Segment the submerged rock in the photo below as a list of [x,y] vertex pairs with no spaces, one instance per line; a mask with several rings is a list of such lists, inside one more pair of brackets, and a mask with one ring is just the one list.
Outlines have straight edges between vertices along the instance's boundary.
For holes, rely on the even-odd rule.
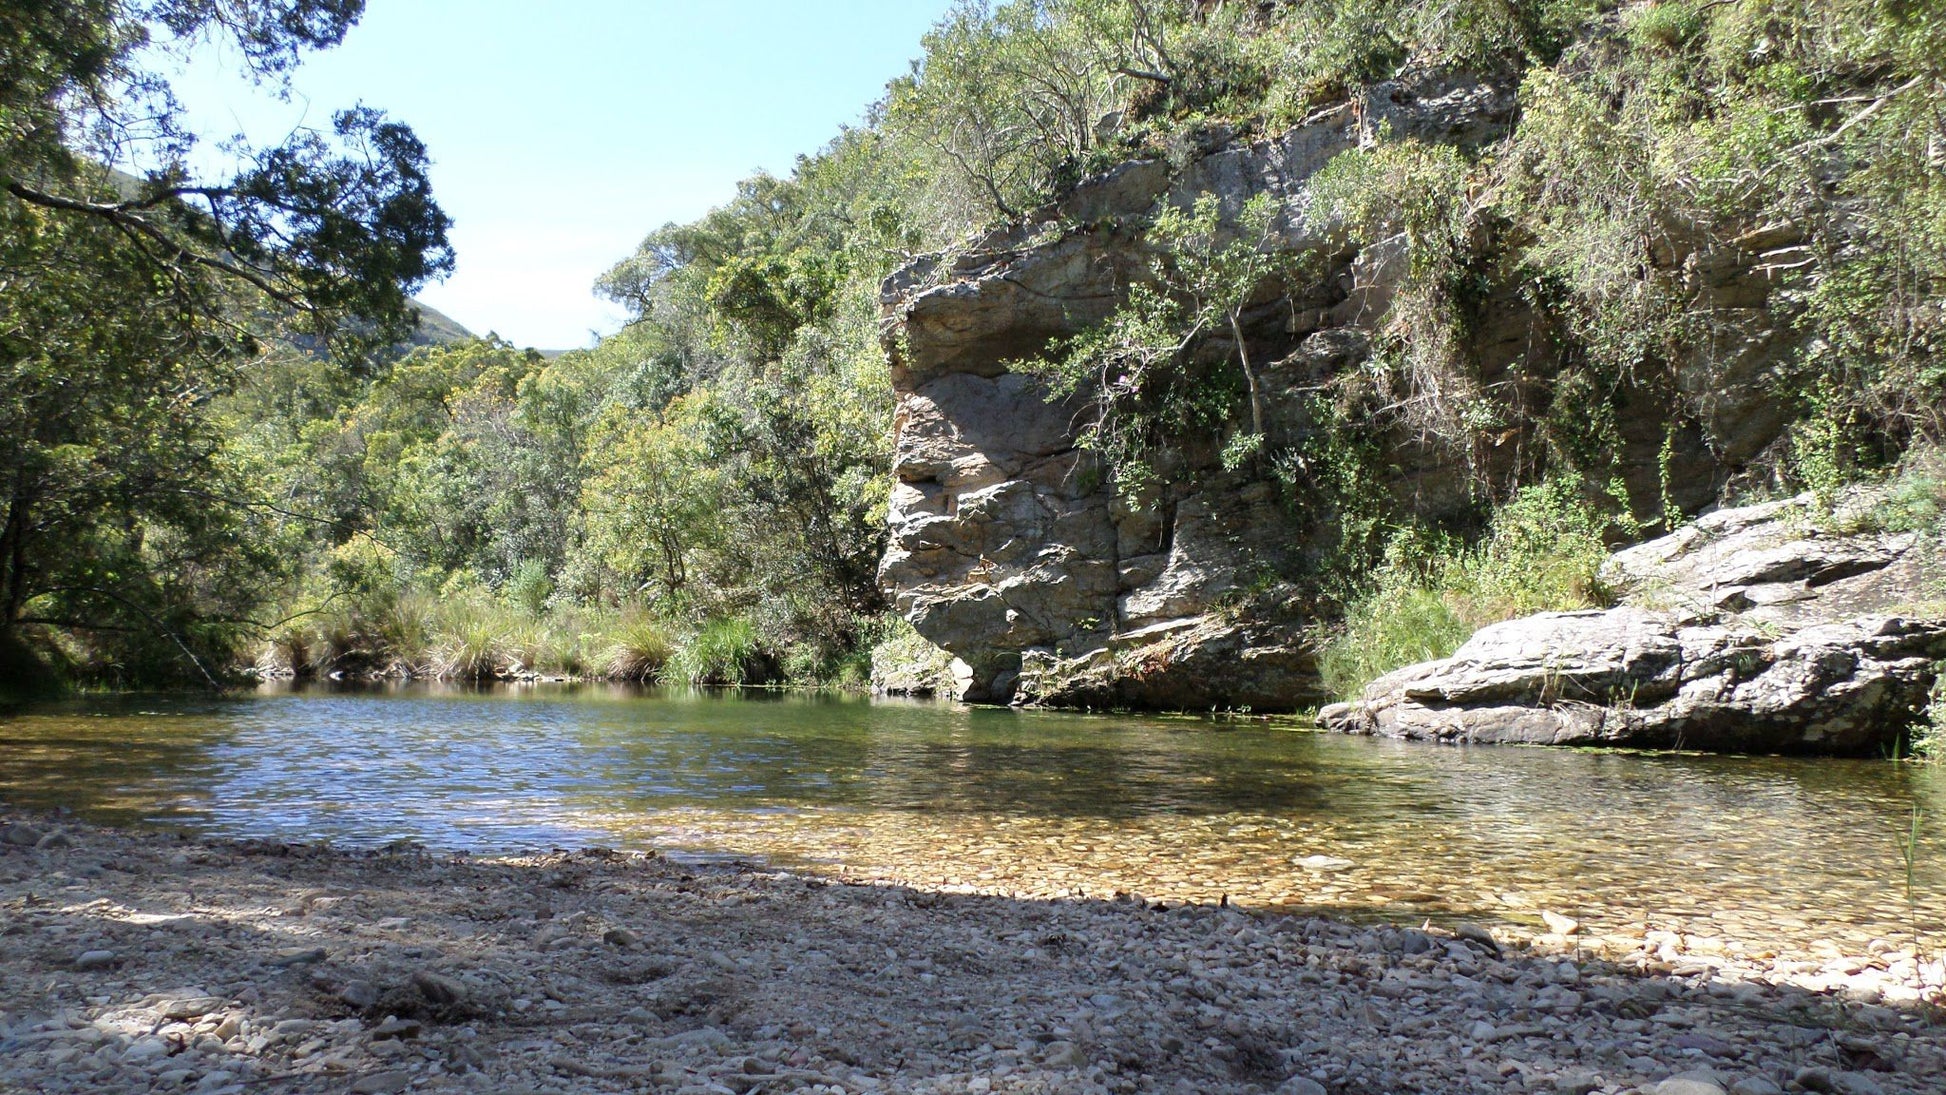
[[1373,681],[1359,701],[1327,707],[1318,714],[1321,726],[1348,732],[1456,742],[1606,745],[1763,752],[1867,753],[1890,747],[1924,707],[1946,652],[1946,610],[1933,587],[1942,566],[1939,538],[1908,532],[1834,532],[1819,527],[1814,501],[1808,497],[1719,511],[1686,528],[1612,556],[1605,575],[1626,592],[1622,605],[1606,610],[1543,614],[1484,627],[1449,658],[1406,667]]

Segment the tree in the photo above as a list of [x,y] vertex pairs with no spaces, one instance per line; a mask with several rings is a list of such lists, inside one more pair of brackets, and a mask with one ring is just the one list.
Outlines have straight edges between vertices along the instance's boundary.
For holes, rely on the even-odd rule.
[[31,637],[45,647],[115,649],[109,660],[134,677],[143,669],[134,647],[157,638],[202,673],[255,606],[254,595],[276,570],[243,529],[279,509],[226,475],[209,407],[260,353],[266,335],[302,334],[349,356],[396,341],[413,321],[409,292],[452,268],[446,217],[431,197],[424,148],[409,128],[363,106],[338,114],[329,133],[299,131],[274,148],[236,148],[237,167],[229,179],[200,179],[188,166],[195,143],[164,80],[143,63],[217,37],[235,44],[252,75],[276,84],[306,50],[337,44],[362,12],[362,0],[20,0],[0,8],[0,285],[0,467],[0,651],[18,652]]
[[1178,5],[1111,0],[1012,0],[993,9],[985,0],[963,0],[924,38],[925,57],[910,76],[892,84],[888,120],[891,130],[906,135],[937,158],[940,181],[965,191],[956,203],[972,225],[998,215],[1011,220],[1081,174],[1097,145],[1103,120],[1121,107],[1135,78],[1168,83],[1170,59],[1163,40],[1167,26],[1181,15]]
[[651,599],[683,597],[698,555],[718,550],[730,534],[725,518],[725,474],[711,459],[705,437],[712,408],[705,394],[676,400],[664,413],[647,419],[618,406],[596,424],[589,448],[590,472],[581,502],[587,519],[590,549],[637,594],[660,589]]
[[1046,380],[1055,399],[1085,392],[1095,403],[1095,416],[1082,440],[1105,457],[1125,498],[1139,498],[1152,480],[1151,456],[1158,440],[1192,429],[1219,426],[1228,419],[1234,387],[1200,374],[1196,365],[1213,342],[1229,339],[1224,358],[1235,364],[1248,406],[1249,429],[1235,435],[1225,448],[1225,463],[1233,465],[1262,449],[1265,429],[1263,395],[1243,327],[1244,313],[1278,277],[1287,261],[1272,248],[1272,235],[1281,210],[1270,194],[1260,194],[1244,205],[1233,234],[1222,229],[1220,201],[1205,193],[1188,209],[1170,206],[1158,214],[1146,237],[1152,251],[1146,279],[1131,286],[1126,302],[1098,326],[1052,346],[1048,357],[1023,364]]

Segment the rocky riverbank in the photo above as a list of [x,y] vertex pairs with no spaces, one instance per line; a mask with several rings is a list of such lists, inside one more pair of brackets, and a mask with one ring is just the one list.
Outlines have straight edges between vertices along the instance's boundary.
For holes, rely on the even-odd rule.
[[1694,954],[1681,936],[1657,932],[1631,953],[1599,958],[1576,950],[1572,923],[1537,941],[1514,941],[1475,927],[1372,926],[1206,905],[1026,898],[857,884],[740,864],[697,865],[597,849],[484,862],[405,849],[363,854],[270,843],[202,842],[11,813],[0,822],[0,1090],[46,1092],[666,1092],[1117,1091],[1731,1093],[1933,1091],[1946,1066],[1938,958],[1883,942],[1855,956]]
[[[1321,709],[1318,723],[1329,729],[1425,740],[1870,755],[1890,753],[1924,711],[1946,655],[1946,558],[1937,526],[1886,528],[1891,502],[1883,491],[1861,490],[1831,511],[1811,495],[1713,512],[1673,533],[1614,554],[1604,568],[1604,582],[1622,593],[1622,603],[1603,611],[1547,613],[1484,627],[1450,657],[1403,667],[1372,682],[1358,700]],[[1942,471],[1930,467],[1927,488],[1937,492]]]

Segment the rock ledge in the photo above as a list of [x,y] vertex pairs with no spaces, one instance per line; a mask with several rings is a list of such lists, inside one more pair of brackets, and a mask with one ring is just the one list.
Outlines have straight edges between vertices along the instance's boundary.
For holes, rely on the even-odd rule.
[[[1806,497],[1718,511],[1679,531],[1611,556],[1605,576],[1625,593],[1621,604],[1608,610],[1543,614],[1484,627],[1449,658],[1406,667],[1373,681],[1359,700],[1322,709],[1319,724],[1337,731],[1454,742],[1604,745],[1732,751],[1866,754],[1891,748],[1925,705],[1946,653],[1946,594],[1938,536],[1911,532],[1834,532],[1819,525],[1814,499]],[[1870,508],[1863,498],[1847,508],[1854,517]]]

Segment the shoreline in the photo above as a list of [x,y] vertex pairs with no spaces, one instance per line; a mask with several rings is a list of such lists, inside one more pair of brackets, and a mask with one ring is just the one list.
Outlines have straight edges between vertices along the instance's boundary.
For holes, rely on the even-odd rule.
[[1910,998],[1882,990],[1901,953],[1833,956],[1817,969],[1870,971],[1882,987],[1807,988],[1810,972],[1689,953],[1679,939],[1646,940],[1638,956],[1577,957],[1571,937],[1516,941],[1470,926],[1420,929],[1206,905],[1159,906],[1138,900],[1031,899],[838,880],[744,863],[707,864],[597,849],[498,859],[370,852],[128,831],[0,808],[0,1089],[54,1092],[685,1092],[770,1092],[1263,1091],[1289,1094],[1468,1091],[1762,1095],[1769,1091],[1926,1092],[1946,1070],[1946,1029],[1923,955]]

